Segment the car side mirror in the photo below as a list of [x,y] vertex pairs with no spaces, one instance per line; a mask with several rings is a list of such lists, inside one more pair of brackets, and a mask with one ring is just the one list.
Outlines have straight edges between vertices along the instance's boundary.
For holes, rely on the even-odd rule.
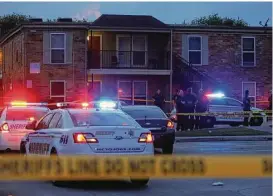
[[29,130],[35,130],[37,121],[35,120],[30,122],[26,125],[26,129]]

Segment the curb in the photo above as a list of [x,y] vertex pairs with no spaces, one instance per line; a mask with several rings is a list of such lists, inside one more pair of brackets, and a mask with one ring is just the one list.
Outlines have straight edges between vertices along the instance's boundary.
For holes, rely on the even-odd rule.
[[176,143],[187,142],[208,142],[225,141],[272,141],[272,137],[271,135],[269,136],[223,136],[205,137],[176,137],[175,141]]

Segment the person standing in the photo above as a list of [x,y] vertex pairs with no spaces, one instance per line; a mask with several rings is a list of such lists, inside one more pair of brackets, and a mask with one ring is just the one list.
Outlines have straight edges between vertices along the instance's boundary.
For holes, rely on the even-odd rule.
[[243,101],[243,111],[248,113],[244,113],[244,126],[248,126],[249,124],[249,113],[251,110],[250,111],[251,106],[251,102],[249,98],[249,91],[247,90],[246,89],[245,94]]
[[178,89],[176,89],[176,93],[174,95],[172,99],[173,103],[173,108],[176,108],[176,101],[180,93],[180,90]]
[[158,89],[155,95],[152,97],[154,101],[154,105],[159,107],[160,108],[164,111],[165,98],[161,92],[161,91],[162,90]]
[[[188,88],[185,97],[184,95],[185,105],[185,113],[194,113],[196,103],[197,99],[195,95],[193,95],[192,90],[192,88]],[[194,115],[186,115],[185,118],[186,130],[193,130],[194,126]]]
[[[200,88],[197,100],[196,107],[195,109],[196,113],[205,113],[208,109],[209,100],[208,100],[207,96],[204,95],[204,91],[201,89]],[[196,127],[194,128],[199,129],[200,129],[204,128],[206,117],[207,116],[205,116],[199,115],[201,116],[196,116]]]
[[185,128],[185,117],[184,115],[180,115],[180,114],[185,112],[185,107],[184,94],[183,90],[180,90],[176,99],[176,104],[175,102],[176,107],[177,119],[177,125],[176,130],[179,131],[183,131]]

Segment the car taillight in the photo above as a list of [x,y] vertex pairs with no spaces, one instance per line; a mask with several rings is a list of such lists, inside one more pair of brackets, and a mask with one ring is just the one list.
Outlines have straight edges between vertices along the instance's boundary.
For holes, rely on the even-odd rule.
[[92,133],[74,133],[73,135],[74,143],[97,143],[99,142]]
[[138,141],[140,143],[152,143],[153,141],[152,134],[150,133],[142,133],[139,138]]
[[167,126],[167,128],[173,129],[174,127],[174,123],[172,121],[168,121]]
[[4,123],[1,127],[1,131],[4,132],[8,132],[9,131],[9,127],[7,123]]
[[30,117],[29,120],[31,122],[35,120],[35,118],[34,117]]

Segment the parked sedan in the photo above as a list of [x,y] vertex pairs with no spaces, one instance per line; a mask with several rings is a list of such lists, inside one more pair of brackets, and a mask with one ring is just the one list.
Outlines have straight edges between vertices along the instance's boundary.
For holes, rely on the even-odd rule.
[[[243,103],[235,99],[228,97],[222,96],[218,97],[220,96],[213,97],[215,96],[209,96],[209,107],[208,111],[211,112],[228,113],[232,114],[235,112],[243,112]],[[214,117],[207,117],[206,120],[206,127],[210,128],[214,126],[216,124],[227,124],[231,126],[238,126],[243,124],[244,118],[242,115],[234,115],[234,117],[232,117],[225,115],[218,115]],[[255,112],[254,116],[250,117],[250,126],[261,126],[264,122],[268,121],[266,119],[266,115],[261,109],[253,107],[251,107],[251,111]],[[171,113],[171,117],[172,119],[176,120],[176,110],[174,109]]]
[[157,148],[161,148],[164,154],[172,154],[173,152],[173,146],[175,139],[175,135],[174,124],[160,108],[156,106],[136,105],[134,106],[123,106],[121,109],[126,113],[136,120],[143,128],[146,128],[150,130],[152,134],[154,142],[154,147]]

